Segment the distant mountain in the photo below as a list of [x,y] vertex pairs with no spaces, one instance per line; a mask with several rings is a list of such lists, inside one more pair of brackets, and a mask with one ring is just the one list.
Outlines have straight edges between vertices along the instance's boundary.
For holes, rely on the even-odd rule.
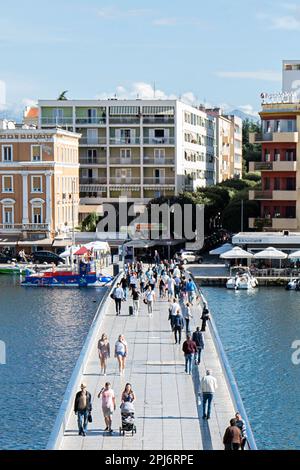
[[260,120],[259,116],[256,117],[247,113],[244,112],[238,109],[235,109],[231,111],[227,114],[237,115],[236,116],[240,117],[243,121],[248,119],[250,121],[256,123]]

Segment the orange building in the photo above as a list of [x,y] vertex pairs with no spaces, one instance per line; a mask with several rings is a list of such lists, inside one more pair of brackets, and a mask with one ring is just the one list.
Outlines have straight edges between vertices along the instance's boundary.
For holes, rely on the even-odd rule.
[[55,235],[71,231],[78,222],[79,182],[78,142],[81,135],[61,129],[44,130],[20,128],[14,129],[0,129],[0,243],[7,246],[14,245],[34,247],[51,245]]

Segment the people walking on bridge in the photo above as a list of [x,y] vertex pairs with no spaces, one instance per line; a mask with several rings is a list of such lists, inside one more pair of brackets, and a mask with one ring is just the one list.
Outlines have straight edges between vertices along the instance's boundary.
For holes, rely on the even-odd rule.
[[74,411],[77,416],[79,435],[86,436],[87,429],[88,423],[88,417],[92,410],[92,405],[91,394],[87,391],[86,384],[82,382],[81,386],[81,390],[76,395],[74,405]]
[[128,296],[128,286],[129,286],[127,277],[125,274],[121,280],[121,286],[124,292],[124,299],[127,300]]
[[168,277],[167,285],[168,291],[168,300],[169,300],[174,297],[175,293],[175,282],[173,278],[174,277]]
[[181,341],[182,331],[184,327],[184,321],[182,316],[180,310],[177,310],[176,316],[174,317],[173,322],[173,328],[175,340],[175,344],[181,344]]
[[165,286],[166,288],[165,283],[163,277],[161,277],[159,281],[159,294],[160,298],[165,298]]
[[105,422],[106,427],[103,431],[108,431],[109,433],[113,433],[112,426],[112,415],[116,408],[116,402],[115,395],[110,383],[106,381],[105,385],[100,391],[98,395],[98,398],[102,397],[102,410]]
[[124,335],[120,334],[115,344],[115,357],[117,358],[119,367],[119,373],[120,375],[124,374],[125,370],[126,359],[128,354],[128,346],[126,341]]
[[237,425],[236,418],[235,420],[234,418],[230,420],[230,425],[226,430],[223,437],[224,450],[239,450],[240,447],[242,442],[242,435],[240,430],[238,426]]
[[197,348],[195,342],[191,339],[191,335],[189,333],[186,340],[184,341],[182,349],[184,353],[185,359],[185,371],[186,373],[191,375],[192,373],[193,359],[194,356],[197,352]]
[[195,365],[200,365],[201,359],[201,355],[202,351],[204,348],[204,339],[203,334],[200,330],[200,329],[199,325],[196,329],[197,330],[193,332],[192,338],[195,343],[197,347],[197,353],[195,356]]
[[193,303],[195,296],[196,290],[196,286],[194,282],[190,277],[186,285],[186,289],[188,297],[188,300],[191,305],[193,305]]
[[140,298],[141,294],[139,290],[137,289],[133,289],[132,291],[133,309],[133,315],[138,315],[140,306]]
[[240,429],[242,438],[241,445],[241,450],[244,450],[245,446],[247,442],[247,431],[245,423],[241,416],[242,415],[238,412],[236,412],[235,416],[236,422],[236,426]]
[[[203,398],[203,419],[208,418],[206,419],[210,419],[211,413],[211,407],[215,391],[217,388],[217,380],[212,376],[211,372],[212,371],[208,369],[205,376],[201,378],[201,390]],[[207,408],[206,406],[207,403]]]
[[116,311],[116,315],[120,315],[121,313],[121,305],[123,300],[125,300],[124,290],[123,289],[120,284],[121,283],[118,283],[115,290],[113,294],[114,296]]
[[124,390],[122,393],[121,398],[121,408],[123,403],[133,403],[134,400],[135,402],[136,397],[134,392],[130,383],[126,383]]
[[181,313],[181,308],[176,298],[173,298],[173,303],[170,304],[170,308],[169,315],[171,329],[173,332],[174,326],[174,320],[176,316],[178,311]]
[[103,373],[104,377],[106,375],[107,365],[107,360],[110,356],[110,346],[107,335],[103,333],[100,340],[98,342],[98,352],[100,361],[101,369],[101,374]]
[[202,322],[201,331],[204,332],[206,331],[206,325],[208,320],[210,320],[209,308],[208,310],[207,305],[204,301],[204,304],[202,312],[202,317],[201,315]]
[[148,288],[145,294],[145,299],[147,304],[148,312],[149,317],[152,317],[153,313],[153,307],[155,299],[156,298],[154,290],[152,290],[151,286],[148,286]]
[[185,322],[186,329],[186,333],[187,335],[190,331],[189,326],[190,321],[193,317],[191,311],[191,307],[189,303],[187,302],[183,309],[183,314]]

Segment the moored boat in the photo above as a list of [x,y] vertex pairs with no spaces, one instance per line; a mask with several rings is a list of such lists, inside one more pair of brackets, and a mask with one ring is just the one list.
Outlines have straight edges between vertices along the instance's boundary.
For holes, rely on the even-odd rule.
[[252,275],[250,271],[245,269],[243,270],[242,271],[239,267],[235,275],[231,276],[228,280],[226,284],[227,289],[244,290],[248,289],[252,289],[258,286],[258,282],[256,278]]

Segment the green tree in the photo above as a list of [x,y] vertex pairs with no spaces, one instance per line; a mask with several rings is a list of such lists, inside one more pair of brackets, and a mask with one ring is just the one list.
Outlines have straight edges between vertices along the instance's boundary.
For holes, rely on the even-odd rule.
[[93,212],[86,217],[81,224],[80,229],[81,227],[81,231],[86,232],[95,232],[99,220],[99,216],[94,212]]
[[261,130],[259,122],[255,123],[247,119],[243,121],[242,138],[243,136],[243,173],[249,172],[249,161],[261,161],[261,144],[251,144],[249,141],[249,132],[261,133]]

